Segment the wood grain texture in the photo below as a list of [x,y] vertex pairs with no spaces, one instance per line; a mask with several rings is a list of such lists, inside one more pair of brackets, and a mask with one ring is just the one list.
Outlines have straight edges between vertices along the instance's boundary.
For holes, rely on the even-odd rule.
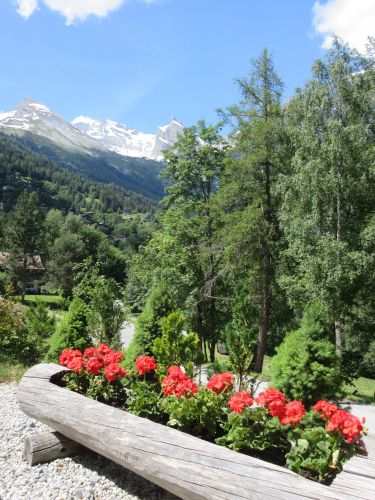
[[37,434],[26,438],[25,443],[23,456],[30,466],[32,466],[61,458],[70,457],[87,452],[88,451],[85,447],[78,443],[57,432],[46,432],[48,433]]
[[57,381],[65,369],[58,365],[41,364],[30,369],[24,376],[19,386],[17,398],[21,409],[28,415],[37,419],[55,429],[63,435],[104,456],[184,499],[273,499],[286,500],[298,498],[323,499],[333,498],[340,499],[368,498],[359,496],[358,485],[352,490],[339,485],[337,489],[317,484],[301,477],[286,469],[204,441],[184,433],[133,415],[115,408],[107,406],[58,386],[50,381]]

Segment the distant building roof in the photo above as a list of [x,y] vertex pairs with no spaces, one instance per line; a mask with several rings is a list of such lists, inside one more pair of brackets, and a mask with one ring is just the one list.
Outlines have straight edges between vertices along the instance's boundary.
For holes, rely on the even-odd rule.
[[[42,260],[40,255],[31,255],[26,257],[26,267],[27,271],[34,272],[43,272],[45,271],[45,267],[43,265]],[[0,250],[0,269],[5,269],[8,267],[7,263],[7,259],[12,255],[8,252],[1,252]]]

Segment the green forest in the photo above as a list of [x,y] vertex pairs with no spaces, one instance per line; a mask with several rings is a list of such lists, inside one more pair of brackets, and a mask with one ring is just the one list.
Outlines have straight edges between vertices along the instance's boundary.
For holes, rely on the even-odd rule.
[[[0,276],[2,319],[0,337],[0,355],[28,365],[41,359],[55,360],[63,348],[82,349],[91,337],[118,348],[120,323],[129,315],[137,314],[135,335],[125,355],[130,364],[141,354],[164,356],[181,332],[195,333],[180,349],[196,364],[210,363],[212,371],[221,371],[229,367],[242,378],[264,371],[265,360],[272,356],[272,380],[279,389],[294,397],[332,397],[339,394],[344,384],[359,376],[375,378],[375,87],[374,44],[370,43],[368,55],[362,56],[337,40],[324,59],[314,62],[309,80],[286,100],[281,79],[267,50],[251,62],[249,75],[236,81],[242,98],[230,107],[218,110],[220,122],[213,125],[201,121],[186,130],[165,154],[160,176],[165,184],[165,195],[159,203],[111,184],[100,183],[65,169],[6,136],[0,136],[0,176],[3,210],[0,214],[0,250],[8,255]],[[27,270],[27,256],[41,255],[45,271],[41,280],[42,289],[61,297],[62,318],[51,315],[44,302],[23,309],[20,305],[28,291],[19,287]]]

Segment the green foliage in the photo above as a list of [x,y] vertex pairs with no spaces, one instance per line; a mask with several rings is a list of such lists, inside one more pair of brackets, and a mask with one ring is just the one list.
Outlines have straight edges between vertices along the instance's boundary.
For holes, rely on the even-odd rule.
[[0,299],[0,359],[1,363],[5,363],[14,362],[23,364],[29,366],[40,361],[44,351],[45,345],[42,338],[36,332],[28,331],[25,314],[18,304],[12,301],[5,299]]
[[227,326],[225,332],[225,346],[228,351],[232,368],[238,376],[239,382],[239,389],[242,389],[244,378],[251,374],[251,367],[257,343],[258,333],[258,320],[254,306],[248,295],[240,295],[235,300],[232,311],[232,320]]
[[6,284],[7,286],[10,282],[10,277],[8,273],[4,272],[0,272],[0,294],[4,294],[6,291]]
[[201,389],[194,397],[188,398],[183,397],[179,398],[175,395],[163,399],[161,405],[162,410],[169,416],[167,425],[202,438],[213,441],[215,437],[222,434],[222,425],[226,418],[227,413],[226,409],[227,403],[227,398],[223,395],[217,395],[211,391]]
[[340,359],[336,352],[333,344],[329,339],[329,329],[327,332],[327,314],[319,305],[313,305],[305,313],[299,329],[288,334],[285,340],[277,350],[277,355],[273,358],[272,369],[272,384],[280,390],[289,398],[302,400],[305,404],[310,405],[320,399],[327,399],[336,398],[341,395],[343,381]]
[[228,447],[235,450],[249,453],[266,452],[263,456],[269,459],[276,459],[279,463],[283,463],[283,459],[290,448],[285,429],[276,418],[270,418],[268,411],[265,407],[261,406],[256,408],[246,409],[243,413],[239,414],[233,412],[229,415],[228,420],[223,426],[226,434],[216,440],[217,444]]
[[127,409],[132,413],[138,416],[150,419],[159,423],[165,423],[166,419],[165,414],[160,410],[161,392],[160,385],[157,381],[151,382],[140,380],[138,380],[131,384],[127,384]]
[[70,304],[68,311],[59,324],[55,332],[50,339],[50,347],[47,356],[47,361],[57,362],[59,356],[64,349],[77,349],[82,350],[92,345],[92,341],[90,337],[90,333],[88,327],[88,310],[86,305],[80,298],[74,298]]
[[153,354],[152,348],[154,340],[162,335],[161,319],[168,316],[175,308],[174,302],[171,298],[169,293],[163,286],[158,286],[153,289],[148,297],[144,310],[137,319],[135,329],[135,334],[127,352],[127,358],[130,362],[135,360],[139,355],[146,354]]
[[161,330],[161,337],[156,338],[152,345],[152,350],[158,362],[158,371],[163,374],[167,374],[167,368],[173,365],[182,366],[189,377],[193,375],[194,365],[202,363],[202,355],[199,345],[199,338],[195,333],[185,332],[184,329],[186,321],[184,316],[180,310],[171,312],[167,317],[160,320]]
[[[134,159],[135,167],[139,166],[149,179],[142,176],[144,190],[135,178],[136,186],[131,186],[132,182],[126,179],[111,166],[107,165],[102,160],[92,157],[80,158],[67,151],[61,152],[62,158],[58,158],[59,152],[55,145],[53,149],[46,151],[50,159],[40,153],[40,150],[36,144],[0,133],[0,182],[13,187],[2,195],[2,200],[5,204],[7,211],[13,207],[17,195],[24,189],[38,192],[41,203],[51,208],[79,211],[84,210],[94,210],[101,213],[129,210],[139,212],[145,212],[152,204],[151,200],[145,197],[150,195],[160,197],[160,185],[156,178],[159,165],[148,161],[149,166],[145,165],[145,159]],[[88,160],[93,162],[92,168],[86,168],[81,164]],[[139,193],[144,192],[144,196],[130,191],[132,187]],[[74,165],[74,170],[66,165]],[[71,161],[67,160],[69,156]]]
[[26,313],[26,317],[27,327],[29,334],[35,337],[39,337],[43,339],[48,339],[53,333],[55,329],[55,321],[53,317],[49,315],[49,310],[45,303],[40,300],[36,299],[34,303],[29,307]]
[[295,429],[293,433],[295,440],[291,449],[286,457],[286,465],[291,470],[307,477],[317,478],[321,482],[327,482],[335,476],[340,469],[341,471],[344,460],[350,457],[343,457],[343,451],[340,446],[342,443],[337,440],[337,436],[326,431],[325,427],[316,427]]
[[363,361],[362,373],[366,376],[373,378],[375,378],[375,341],[373,341],[370,345],[368,350],[364,356]]

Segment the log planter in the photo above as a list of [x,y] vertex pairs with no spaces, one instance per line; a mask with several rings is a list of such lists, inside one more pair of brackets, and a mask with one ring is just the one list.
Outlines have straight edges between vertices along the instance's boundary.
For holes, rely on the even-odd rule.
[[375,498],[375,496],[361,496],[357,490],[346,486],[324,486],[306,479],[284,468],[219,446],[170,428],[95,401],[57,385],[67,369],[55,364],[39,364],[28,370],[20,382],[17,397],[21,409],[28,415],[51,427],[69,439],[111,460],[184,499],[257,499],[274,498],[287,500],[297,498],[326,499]]

